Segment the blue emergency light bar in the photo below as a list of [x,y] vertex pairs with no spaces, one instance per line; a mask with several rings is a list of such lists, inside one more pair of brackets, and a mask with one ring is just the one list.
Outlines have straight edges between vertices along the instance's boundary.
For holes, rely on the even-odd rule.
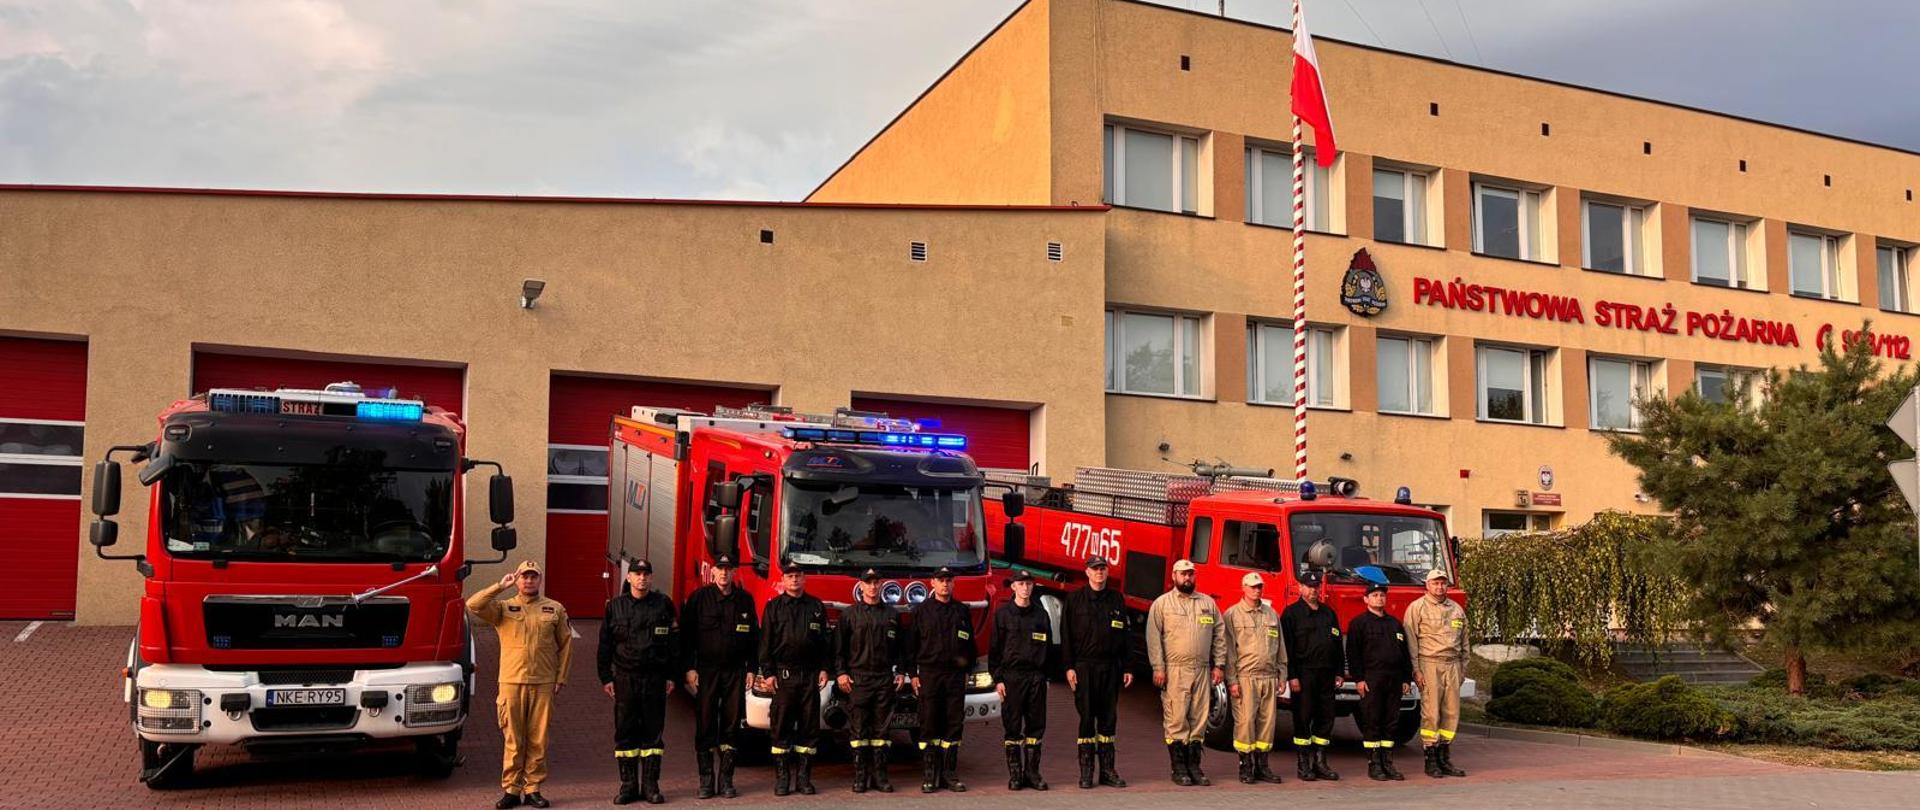
[[403,422],[418,422],[424,419],[425,404],[417,400],[385,399],[369,399],[356,393],[283,390],[272,392],[225,390],[210,391],[207,396],[208,410],[218,413],[334,417],[350,417],[368,421]]
[[788,428],[785,434],[790,438],[801,441],[846,443],[909,448],[964,450],[967,445],[966,437],[958,434],[946,434],[862,431],[825,428]]
[[420,421],[424,415],[424,405],[418,402],[400,401],[363,401],[356,404],[356,416],[361,419],[381,421]]

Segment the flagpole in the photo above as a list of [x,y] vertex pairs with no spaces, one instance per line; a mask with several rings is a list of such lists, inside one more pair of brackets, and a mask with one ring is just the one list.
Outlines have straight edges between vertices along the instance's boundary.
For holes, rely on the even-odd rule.
[[[1308,481],[1307,452],[1307,345],[1304,186],[1304,159],[1301,118],[1296,113],[1292,118],[1292,161],[1293,205],[1292,212],[1293,288],[1294,412],[1295,463],[1294,478],[1297,483]],[[1294,0],[1292,7],[1293,31],[1297,34],[1301,25],[1300,0]]]

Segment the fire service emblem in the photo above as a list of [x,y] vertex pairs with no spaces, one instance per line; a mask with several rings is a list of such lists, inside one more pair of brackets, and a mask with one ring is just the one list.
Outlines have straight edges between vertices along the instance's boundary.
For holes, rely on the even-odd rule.
[[1354,255],[1343,279],[1341,290],[1341,303],[1351,311],[1362,316],[1374,316],[1385,310],[1389,303],[1384,282],[1366,249],[1361,247]]

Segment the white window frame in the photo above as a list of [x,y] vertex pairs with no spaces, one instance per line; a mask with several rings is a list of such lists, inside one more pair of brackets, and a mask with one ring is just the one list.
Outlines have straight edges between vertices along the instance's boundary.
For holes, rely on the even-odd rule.
[[[1538,512],[1506,510],[1482,510],[1482,537],[1496,537],[1508,534],[1531,532],[1551,532],[1552,516],[1546,513]],[[1492,529],[1491,518],[1495,516],[1518,516],[1523,518],[1528,525],[1527,529]]]
[[1488,182],[1476,182],[1472,184],[1473,198],[1472,213],[1473,249],[1476,254],[1491,255],[1485,252],[1483,225],[1487,224],[1482,207],[1482,198],[1489,194],[1510,199],[1515,202],[1520,255],[1514,258],[1525,261],[1544,261],[1541,241],[1543,194],[1539,190]]
[[[1481,421],[1504,424],[1521,424],[1548,425],[1546,410],[1551,372],[1551,358],[1549,350],[1496,344],[1482,344],[1475,347],[1476,374],[1476,418]],[[1489,415],[1486,357],[1489,351],[1518,353],[1524,356],[1522,381],[1523,403],[1523,420],[1495,418]],[[1540,391],[1536,397],[1535,388]]]
[[[1338,337],[1336,328],[1311,325],[1307,329],[1307,404],[1309,408],[1338,408],[1338,380],[1334,378]],[[1293,406],[1292,396],[1280,401],[1266,399],[1266,347],[1260,336],[1267,330],[1285,337],[1280,343],[1288,360],[1292,358],[1292,325],[1284,322],[1264,321],[1248,321],[1248,402],[1267,405]],[[1322,349],[1329,360],[1324,366],[1314,360]],[[1290,393],[1293,387],[1289,385],[1282,389]]]
[[[1108,176],[1106,192],[1107,202],[1112,205],[1183,214],[1199,215],[1201,207],[1201,178],[1204,172],[1200,165],[1200,137],[1170,130],[1108,122],[1105,127]],[[1160,207],[1147,203],[1125,200],[1126,176],[1126,134],[1129,130],[1170,137],[1173,141],[1171,192],[1176,198],[1170,201],[1170,207]],[[1192,184],[1193,199],[1189,202],[1187,195],[1189,180]],[[1189,155],[1193,157],[1193,167],[1186,166]]]
[[1581,212],[1582,244],[1582,268],[1599,272],[1615,272],[1595,267],[1591,251],[1592,241],[1591,207],[1597,205],[1620,209],[1622,213],[1621,223],[1624,264],[1623,275],[1651,276],[1650,262],[1646,261],[1646,227],[1648,208],[1644,205],[1600,199],[1583,199]]
[[[1878,243],[1876,247],[1876,283],[1879,289],[1879,306],[1882,310],[1905,313],[1914,313],[1911,280],[1911,263],[1913,248],[1896,244]],[[1881,276],[1881,257],[1892,256],[1892,283],[1891,288]],[[1889,288],[1892,293],[1890,303]]]
[[[85,466],[82,446],[79,453],[71,455],[52,455],[32,453],[0,453],[0,464],[80,468]],[[0,499],[53,500],[81,500],[81,493],[57,494],[0,491]],[[85,428],[85,421],[18,418],[0,417],[0,424],[48,425]],[[86,487],[83,480],[82,491]]]
[[[1653,364],[1648,361],[1634,358],[1599,355],[1589,355],[1588,367],[1589,429],[1614,432],[1639,432],[1641,416],[1633,401],[1643,399],[1651,389]],[[1630,385],[1634,390],[1629,393],[1628,412],[1628,424],[1624,426],[1604,426],[1600,424],[1599,391],[1596,382],[1596,366],[1601,363],[1626,364],[1629,368]]]
[[[1408,346],[1408,366],[1403,370],[1407,381],[1407,400],[1414,408],[1410,410],[1389,410],[1382,406],[1377,411],[1381,413],[1405,414],[1430,416],[1438,414],[1434,396],[1433,372],[1436,341],[1431,337],[1391,334],[1377,335],[1375,348],[1376,366],[1376,383],[1384,390],[1384,380],[1378,379],[1380,371],[1387,367],[1380,360],[1379,344],[1388,341],[1405,342]],[[1426,389],[1427,410],[1419,410],[1422,386]],[[1416,351],[1425,355],[1426,372],[1422,375]],[[1377,400],[1384,403],[1384,396]]]
[[[1291,190],[1291,152],[1249,144],[1245,152],[1248,221],[1256,224],[1290,228],[1293,222],[1290,205],[1278,213],[1266,211],[1264,202],[1266,182],[1264,155],[1284,157],[1289,168],[1284,181],[1290,196]],[[1322,233],[1334,233],[1332,220],[1333,198],[1337,193],[1333,186],[1333,168],[1319,166],[1313,148],[1303,148],[1304,192],[1304,226],[1307,230]]]
[[[1743,384],[1748,386],[1746,398],[1740,404],[1751,406],[1758,403],[1762,394],[1760,384],[1764,377],[1764,370],[1756,368],[1711,364],[1696,364],[1694,374],[1694,387],[1697,393],[1703,391],[1702,380],[1707,375],[1718,375],[1722,381],[1721,388],[1722,392],[1730,392]],[[1724,399],[1730,402],[1734,400]]]
[[[1757,283],[1751,269],[1751,258],[1748,254],[1749,223],[1732,219],[1695,214],[1689,217],[1688,229],[1689,233],[1691,276],[1692,282],[1712,286],[1723,286],[1739,289],[1765,289]],[[1733,264],[1728,269],[1728,279],[1725,286],[1714,280],[1703,280],[1700,273],[1698,232],[1694,225],[1696,221],[1711,222],[1727,226],[1728,232],[1727,254]]]
[[[1428,192],[1433,182],[1433,174],[1429,172],[1389,165],[1375,165],[1372,181],[1376,183],[1379,174],[1398,174],[1401,180],[1401,203],[1403,231],[1406,239],[1402,244],[1429,246],[1433,244],[1430,238],[1427,213]],[[1369,205],[1378,195],[1373,192],[1375,187],[1371,181],[1369,185]],[[1394,242],[1379,239],[1377,229],[1370,235],[1377,241]]]
[[[1106,349],[1106,393],[1190,399],[1203,399],[1207,396],[1208,364],[1210,360],[1206,318],[1197,314],[1144,309],[1110,308],[1105,313]],[[1124,358],[1117,356],[1124,343],[1124,315],[1168,318],[1172,321],[1174,391],[1168,392],[1129,390],[1125,388]],[[1197,346],[1192,347],[1195,378],[1189,387],[1182,359],[1185,354],[1188,330],[1182,327],[1191,322]]]
[[[1840,270],[1841,238],[1834,235],[1801,229],[1788,229],[1789,292],[1794,296],[1833,301],[1844,301],[1846,288]],[[1792,248],[1794,239],[1814,239],[1820,242],[1821,265],[1817,274],[1822,289],[1817,291],[1804,291],[1799,288],[1798,277],[1793,262],[1794,252]]]
[[[550,484],[577,485],[598,485],[605,488],[609,485],[610,476],[563,475],[549,474],[546,482]],[[547,448],[550,452],[555,450],[595,451],[609,454],[609,447],[594,445],[583,445],[560,443],[548,443]],[[547,514],[589,514],[604,515],[609,514],[610,509],[591,510],[555,508],[549,507],[545,509]],[[609,507],[612,497],[609,493]]]

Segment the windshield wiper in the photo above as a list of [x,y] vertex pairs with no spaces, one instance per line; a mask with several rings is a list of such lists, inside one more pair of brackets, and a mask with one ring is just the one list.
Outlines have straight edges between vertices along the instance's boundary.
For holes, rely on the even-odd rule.
[[356,606],[380,594],[421,579],[439,574],[438,564],[434,564],[419,573],[387,585],[368,590],[350,597],[352,604]]

